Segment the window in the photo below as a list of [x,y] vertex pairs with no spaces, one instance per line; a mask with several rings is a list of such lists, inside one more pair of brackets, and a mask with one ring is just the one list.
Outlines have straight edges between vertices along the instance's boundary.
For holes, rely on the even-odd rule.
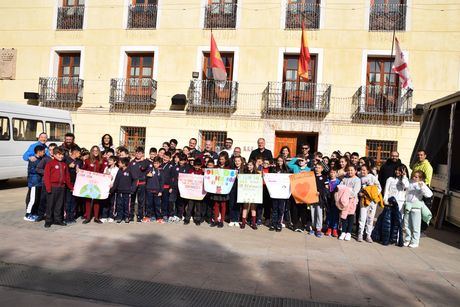
[[70,94],[74,95],[78,94],[79,88],[80,59],[80,53],[59,53],[58,74],[57,94],[63,96]]
[[134,127],[122,126],[120,130],[120,145],[121,145],[125,147],[130,151],[128,152],[135,152],[136,147],[141,146],[145,147],[146,133],[146,128],[144,127]]
[[205,28],[236,28],[237,4],[237,0],[209,0],[207,5],[205,9]]
[[62,0],[62,7],[59,7],[58,10],[57,29],[69,30],[76,29],[83,29],[83,23],[85,4],[85,0]]
[[44,132],[43,122],[35,120],[27,119],[23,119],[13,118],[13,139],[17,141],[36,141],[40,133]]
[[286,11],[286,16],[285,29],[301,29],[303,21],[306,29],[319,29],[320,23],[320,8],[321,0],[289,0],[287,4]]
[[369,20],[369,30],[374,31],[382,31],[405,30],[406,8],[406,0],[371,0]]
[[[283,81],[294,82],[299,82],[300,80],[297,75],[298,69],[298,65],[299,55],[286,54],[284,55],[283,70]],[[309,78],[308,82],[316,83],[316,55],[310,53],[309,74]]]
[[225,131],[210,131],[200,130],[199,133],[199,144],[202,144],[201,145],[200,149],[203,150],[205,146],[205,141],[207,140],[211,140],[212,144],[212,150],[216,152],[220,152],[224,147],[225,140],[227,137],[227,132]]
[[58,122],[48,122],[47,120],[46,125],[46,131],[48,135],[48,140],[51,141],[55,142],[56,141],[63,142],[66,133],[71,132],[70,128],[70,124],[66,123]]
[[127,87],[126,90],[127,95],[136,96],[145,96],[146,98],[150,98],[153,89],[152,85],[153,67],[154,53],[129,53],[128,56],[128,60],[127,77],[128,81],[126,84]]
[[10,131],[9,122],[9,118],[5,117],[0,117],[0,140],[10,140]]
[[[232,81],[233,68],[234,58],[234,53],[232,52],[221,52],[220,54],[226,70],[227,74],[227,79],[228,81]],[[204,58],[203,65],[203,80],[212,80],[213,78],[211,64],[210,53],[205,52],[207,53],[203,53]]]
[[129,8],[128,23],[128,28],[139,29],[156,28],[157,14],[157,0],[132,0],[132,3]]
[[392,71],[392,67],[393,59],[389,57],[368,57],[367,64],[367,70],[366,81],[367,85],[366,94],[366,109],[369,111],[376,111],[386,113],[390,110],[395,110],[399,95],[399,79],[397,74]]
[[366,140],[366,156],[374,159],[379,168],[386,160],[390,158],[390,153],[393,151],[397,151],[397,141],[392,141],[372,140]]

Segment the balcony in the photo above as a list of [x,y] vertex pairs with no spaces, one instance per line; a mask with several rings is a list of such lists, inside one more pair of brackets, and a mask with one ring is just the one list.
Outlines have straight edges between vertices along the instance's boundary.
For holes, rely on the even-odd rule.
[[41,106],[69,110],[74,110],[80,106],[82,102],[84,81],[82,79],[69,77],[58,78],[54,77],[43,77],[39,79],[39,101]]
[[286,12],[285,29],[301,29],[303,20],[307,29],[319,29],[320,23],[320,4],[314,3],[296,3],[295,2],[286,4]]
[[128,25],[128,29],[155,29],[157,20],[157,8],[158,8],[157,4],[134,4],[129,6]]
[[405,31],[406,23],[406,14],[407,8],[406,4],[375,4],[370,6],[369,25],[369,30],[372,31]]
[[60,7],[58,8],[57,25],[57,30],[77,30],[83,28],[84,12],[85,8],[83,4],[79,6]]
[[236,27],[237,13],[237,3],[225,3],[223,4],[210,4],[206,5],[205,10],[205,17],[204,28],[209,29],[233,29]]
[[123,78],[119,79],[111,79],[110,86],[110,112],[126,112],[137,113],[150,112],[156,105],[157,81],[150,78]]
[[330,103],[331,85],[302,82],[289,81],[285,82],[269,82],[265,92],[264,107],[262,111],[263,117],[268,118],[323,118],[330,112]]
[[411,89],[402,93],[399,87],[393,86],[370,85],[366,86],[361,86],[352,97],[353,118],[356,122],[360,120],[366,122],[372,120],[381,120],[393,122],[400,122],[411,119],[413,114],[412,109],[412,91]]
[[237,109],[238,82],[234,81],[195,80],[192,80],[188,92],[188,102],[187,113],[194,114],[192,113],[201,114],[224,114],[231,115]]

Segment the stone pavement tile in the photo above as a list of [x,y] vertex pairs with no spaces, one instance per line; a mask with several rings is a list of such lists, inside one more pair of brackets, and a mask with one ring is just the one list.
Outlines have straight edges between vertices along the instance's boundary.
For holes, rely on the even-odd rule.
[[421,306],[423,305],[409,289],[407,285],[402,281],[398,274],[392,271],[393,270],[383,264],[379,266],[373,266],[363,265],[365,266],[353,265],[352,271],[355,275],[361,291],[369,305],[386,306]]
[[[181,269],[167,270],[162,270],[160,271],[150,279],[150,281],[162,283],[200,288],[208,281],[209,277],[209,272],[206,270],[190,270],[190,268],[184,267],[179,268]],[[220,280],[222,283],[223,279]]]
[[426,306],[458,306],[460,301],[460,290],[447,281],[440,273],[432,271],[413,271],[406,274],[401,274],[401,277],[412,293]]
[[443,278],[447,280],[449,284],[450,284],[460,291],[460,273],[456,272],[440,272],[440,274]]
[[342,304],[352,304],[357,305],[368,304],[363,294],[360,289],[354,274],[352,272],[331,270],[327,271],[321,270],[309,270],[311,296],[312,300],[319,301],[327,300],[328,302]]
[[256,295],[266,296],[285,297],[294,298],[296,299],[307,300],[311,299],[310,292],[309,281],[306,279],[296,279],[292,278],[288,279],[284,278],[285,279],[276,279],[269,283],[262,281],[257,282]]
[[426,263],[435,270],[440,271],[455,272],[460,273],[460,257],[452,253],[444,253],[443,261],[440,261],[439,256],[427,251],[420,251],[414,248],[413,252],[420,258],[420,260]]
[[222,272],[218,271],[219,272],[213,272],[211,275],[207,276],[206,280],[201,286],[201,288],[215,290],[226,291],[231,292],[251,294],[255,294],[258,282],[251,279],[245,279],[240,277],[236,275],[231,277],[223,278],[218,275]]
[[118,277],[138,280],[149,281],[153,280],[160,272],[160,269],[156,268],[147,268],[144,266],[133,263],[124,262],[120,262],[113,265],[113,266],[103,272],[103,274]]

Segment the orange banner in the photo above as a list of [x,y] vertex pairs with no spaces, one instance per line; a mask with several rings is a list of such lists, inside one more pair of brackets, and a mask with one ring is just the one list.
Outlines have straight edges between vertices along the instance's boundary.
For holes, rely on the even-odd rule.
[[317,194],[317,189],[315,176],[313,171],[308,172],[303,172],[296,174],[290,175],[291,192],[294,199],[297,204],[302,204],[300,203],[309,204],[319,203],[319,198]]

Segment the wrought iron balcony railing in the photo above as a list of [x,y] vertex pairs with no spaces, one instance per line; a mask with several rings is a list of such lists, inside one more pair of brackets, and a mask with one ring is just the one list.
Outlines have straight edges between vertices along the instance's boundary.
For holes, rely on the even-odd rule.
[[369,86],[361,86],[352,97],[353,118],[356,119],[368,120],[375,119],[393,121],[403,121],[412,118],[412,90],[405,91],[404,93],[396,86],[367,85]]
[[73,30],[82,29],[83,27],[84,13],[85,9],[84,4],[80,6],[76,6],[60,7],[58,8],[57,25],[57,29],[62,30]]
[[267,87],[264,107],[262,113],[264,117],[276,118],[309,117],[325,117],[330,110],[330,101],[331,85],[325,84],[310,83],[304,82],[288,81],[286,82],[269,82]]
[[82,102],[84,81],[78,78],[68,77],[59,78],[55,77],[43,77],[39,79],[39,101],[41,106],[63,109],[68,109],[72,110],[80,106]]
[[230,114],[236,111],[237,106],[238,82],[234,81],[196,80],[192,80],[188,92],[188,102],[187,113],[193,113],[210,114],[219,113]]
[[237,3],[225,3],[223,4],[210,4],[206,5],[205,10],[205,17],[204,28],[209,29],[219,29],[217,28],[226,29],[232,29],[236,27],[237,13]]
[[400,31],[404,31],[406,27],[406,14],[407,8],[406,4],[375,4],[370,6],[369,25],[369,31],[391,31],[395,30]]
[[155,29],[157,21],[157,11],[158,7],[157,4],[133,4],[129,6],[128,24],[128,28],[133,29]]
[[314,3],[296,3],[295,2],[286,4],[286,12],[285,29],[300,29],[302,26],[302,21],[303,21],[307,29],[319,29],[320,23],[320,4]]
[[150,112],[156,105],[157,83],[158,82],[150,78],[122,78],[118,79],[111,79],[110,88],[110,110],[114,112]]

